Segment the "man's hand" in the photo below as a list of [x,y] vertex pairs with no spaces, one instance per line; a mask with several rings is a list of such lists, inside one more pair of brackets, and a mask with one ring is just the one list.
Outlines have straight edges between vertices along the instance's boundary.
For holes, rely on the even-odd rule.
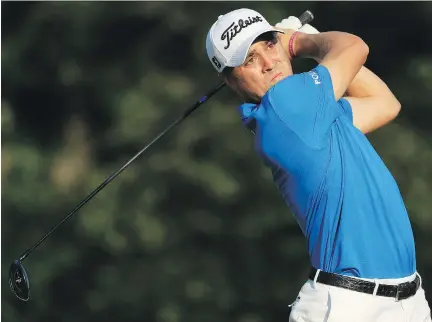
[[309,34],[318,34],[319,32],[318,30],[309,24],[302,25],[300,19],[294,16],[289,16],[288,18],[284,19],[276,24],[275,27],[279,29],[288,29],[296,31],[298,31]]

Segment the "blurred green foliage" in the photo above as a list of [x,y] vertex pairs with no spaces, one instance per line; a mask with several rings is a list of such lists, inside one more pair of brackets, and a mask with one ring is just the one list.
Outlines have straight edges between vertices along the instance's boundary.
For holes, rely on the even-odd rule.
[[[7,275],[10,262],[37,240],[110,174],[138,151],[187,107],[219,82],[205,53],[205,35],[218,15],[245,6],[258,10],[273,22],[309,9],[315,14],[314,26],[321,30],[342,30],[360,35],[371,47],[367,66],[384,79],[402,103],[402,112],[394,122],[370,135],[370,139],[398,181],[409,211],[416,237],[418,264],[430,300],[432,292],[432,263],[430,248],[432,241],[432,107],[431,2],[129,2],[2,2],[2,96],[1,101],[2,151],[2,317],[4,321],[103,321],[208,322],[230,321],[243,322],[288,321],[287,308],[305,281],[309,269],[305,243],[297,224],[272,184],[270,174],[255,154],[251,135],[242,127],[236,109],[240,101],[226,88],[140,158],[43,244],[25,263],[30,275],[33,299],[27,303],[20,303],[8,290]],[[308,68],[310,61],[296,63],[296,69]]]

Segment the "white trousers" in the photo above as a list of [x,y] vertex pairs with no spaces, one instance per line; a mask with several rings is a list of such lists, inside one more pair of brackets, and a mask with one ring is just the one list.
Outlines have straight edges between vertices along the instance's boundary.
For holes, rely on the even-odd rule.
[[[358,292],[337,287],[323,284],[308,280],[301,289],[296,300],[292,305],[292,310],[290,315],[289,322],[381,322],[432,322],[431,315],[431,311],[425,297],[425,293],[421,285],[414,296],[407,299],[396,301],[396,299]],[[378,279],[374,281],[379,283],[392,285],[414,280],[417,273],[411,276],[400,279]]]

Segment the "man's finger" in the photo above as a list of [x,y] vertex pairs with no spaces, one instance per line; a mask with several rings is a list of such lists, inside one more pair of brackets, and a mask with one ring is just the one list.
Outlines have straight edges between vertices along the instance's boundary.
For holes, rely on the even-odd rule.
[[308,24],[303,25],[299,30],[298,28],[298,31],[308,34],[319,34],[319,31],[314,27]]
[[302,26],[302,24],[298,17],[292,16],[291,16],[287,18],[276,24],[275,27],[284,29],[299,30]]

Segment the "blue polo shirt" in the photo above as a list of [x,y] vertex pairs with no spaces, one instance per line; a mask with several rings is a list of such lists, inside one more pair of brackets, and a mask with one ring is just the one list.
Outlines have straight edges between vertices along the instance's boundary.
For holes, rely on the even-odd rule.
[[255,146],[257,152],[272,171],[275,184],[293,213],[307,240],[307,246],[312,266],[327,272],[365,278],[400,278],[413,274],[416,270],[414,238],[406,209],[396,182],[384,163],[362,132],[353,125],[353,117],[350,104],[346,99],[335,100],[330,74],[324,66],[320,65],[313,70],[285,78],[268,91],[259,105],[244,104],[239,107],[244,125],[254,124]]

